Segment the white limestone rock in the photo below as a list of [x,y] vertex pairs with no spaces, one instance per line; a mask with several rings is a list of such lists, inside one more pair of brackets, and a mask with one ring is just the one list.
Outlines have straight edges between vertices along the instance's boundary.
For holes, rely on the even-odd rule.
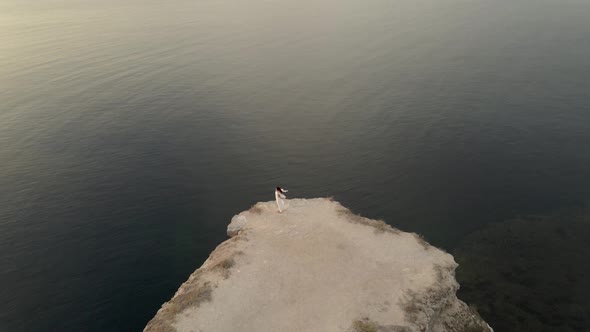
[[290,200],[290,208],[279,215],[273,202],[260,203],[234,217],[228,228],[228,234],[233,237],[216,248],[208,259],[180,288],[171,300],[163,305],[143,331],[246,332],[302,332],[403,332],[425,331],[440,332],[488,332],[492,330],[481,318],[455,295],[459,286],[453,275],[457,265],[450,254],[431,246],[414,233],[401,232],[380,221],[368,219],[355,215],[338,203],[324,198]]

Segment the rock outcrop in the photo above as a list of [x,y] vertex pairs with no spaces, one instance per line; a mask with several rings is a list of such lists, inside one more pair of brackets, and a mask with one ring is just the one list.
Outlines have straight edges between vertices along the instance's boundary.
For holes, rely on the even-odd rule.
[[459,286],[454,277],[454,271],[457,266],[452,256],[430,245],[416,234],[399,231],[382,222],[357,216],[338,203],[327,199],[291,199],[289,209],[279,215],[273,202],[260,203],[234,217],[228,228],[228,234],[233,237],[217,247],[203,265],[191,275],[169,302],[165,303],[143,331],[246,332],[306,331],[329,332],[390,332],[413,331],[484,332],[492,330],[474,311],[455,297]]

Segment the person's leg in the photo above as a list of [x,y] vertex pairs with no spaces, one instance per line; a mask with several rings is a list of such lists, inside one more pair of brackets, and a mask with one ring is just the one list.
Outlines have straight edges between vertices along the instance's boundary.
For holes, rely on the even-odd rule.
[[281,205],[280,203],[280,199],[278,198],[277,197],[276,201],[279,213],[282,213]]

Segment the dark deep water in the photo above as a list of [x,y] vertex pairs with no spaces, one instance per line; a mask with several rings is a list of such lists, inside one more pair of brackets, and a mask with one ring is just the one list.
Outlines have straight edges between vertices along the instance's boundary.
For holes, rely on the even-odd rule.
[[[575,297],[590,298],[588,240],[590,221],[569,224],[567,219],[530,242],[513,240],[510,252],[499,252],[494,237],[513,232],[510,222],[500,231],[493,225],[519,216],[556,214],[582,209],[590,200],[590,2],[583,0],[490,0],[246,1],[180,0],[166,1],[0,0],[0,286],[0,331],[138,331],[225,237],[225,229],[232,216],[258,201],[273,199],[273,188],[280,183],[295,197],[333,196],[354,211],[373,218],[382,218],[398,228],[419,233],[448,251],[489,253],[486,269],[497,271],[503,282],[484,280],[464,288],[489,322],[503,327],[502,331],[590,331],[590,310]],[[516,327],[494,312],[488,294],[500,294],[492,289],[518,278],[500,257],[542,257],[565,244],[577,261],[564,267],[561,258],[547,260],[568,273],[545,274],[560,279],[535,282],[537,273],[530,273],[517,291],[529,302],[500,307],[534,321],[551,316],[552,322]],[[556,317],[551,308],[534,302],[555,301],[537,295],[552,286],[566,314]],[[534,222],[515,225],[519,230],[537,227]],[[465,268],[476,269],[479,262],[465,259]],[[486,242],[489,246],[475,250],[463,249]]]

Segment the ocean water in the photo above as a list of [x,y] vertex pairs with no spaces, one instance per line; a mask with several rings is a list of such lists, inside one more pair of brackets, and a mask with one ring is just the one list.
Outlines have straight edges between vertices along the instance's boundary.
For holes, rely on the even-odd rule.
[[[448,0],[398,0],[334,1],[253,0],[249,1],[177,0],[166,1],[4,0],[0,2],[0,289],[0,331],[138,331],[223,239],[231,216],[262,200],[272,200],[276,184],[288,188],[291,197],[332,196],[361,215],[383,219],[399,229],[421,233],[428,241],[460,256],[459,278],[467,285],[460,295],[474,303],[486,320],[506,331],[589,331],[588,286],[588,220],[577,216],[590,202],[590,2],[583,0]],[[533,216],[575,215],[575,219],[552,217],[531,240],[526,230],[537,228]],[[515,277],[513,257],[530,262],[525,278]],[[556,254],[544,262],[543,256],[558,249],[566,243],[568,256],[580,259],[565,262]],[[466,254],[476,252],[486,256],[484,271],[479,260]],[[553,313],[552,300],[560,304],[560,315]],[[556,294],[540,295],[550,286]],[[502,246],[507,236],[511,251]],[[533,322],[518,327],[510,322]],[[535,278],[545,269],[543,282]],[[502,271],[491,276],[485,271]]]

